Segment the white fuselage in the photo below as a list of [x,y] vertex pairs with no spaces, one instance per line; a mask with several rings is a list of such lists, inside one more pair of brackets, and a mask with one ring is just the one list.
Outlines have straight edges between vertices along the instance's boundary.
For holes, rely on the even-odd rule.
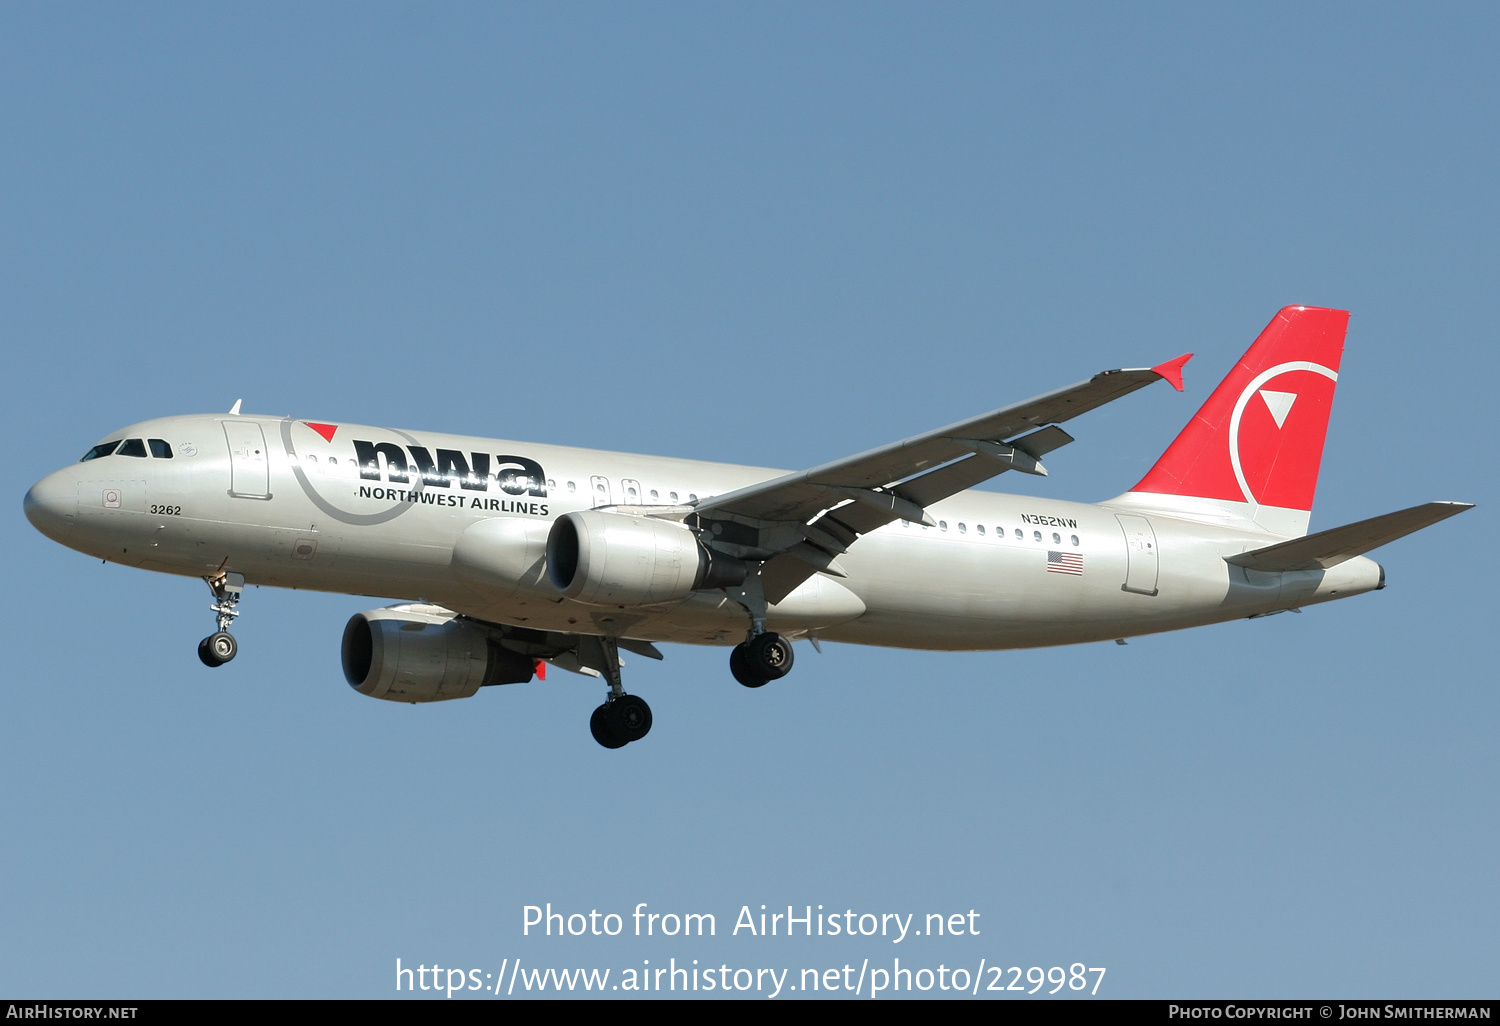
[[[560,632],[604,634],[654,641],[733,645],[744,638],[748,614],[720,590],[696,592],[683,602],[634,608],[588,606],[559,596],[539,563],[549,527],[560,514],[602,506],[681,506],[781,475],[780,470],[343,424],[330,426],[331,442],[306,421],[207,414],[148,421],[109,436],[163,439],[171,445],[172,457],[111,455],[72,465],[39,482],[27,500],[32,520],[55,540],[96,557],[153,570],[199,577],[237,571],[250,583],[431,602],[482,620]],[[1002,649],[1106,640],[1263,614],[1375,589],[1383,582],[1378,564],[1359,556],[1328,570],[1261,573],[1225,563],[1225,558],[1278,541],[1252,522],[1147,509],[1134,496],[1096,505],[969,490],[927,507],[936,528],[897,521],[863,536],[837,559],[846,577],[818,573],[769,610],[767,629],[836,641],[924,649]],[[406,482],[384,447],[373,470],[356,456],[355,441],[400,449],[409,465]],[[433,464],[422,482],[416,449]]]

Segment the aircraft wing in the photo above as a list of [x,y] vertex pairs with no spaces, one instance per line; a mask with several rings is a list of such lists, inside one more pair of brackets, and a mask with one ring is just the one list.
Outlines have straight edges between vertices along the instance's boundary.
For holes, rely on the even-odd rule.
[[[818,570],[841,574],[833,559],[860,535],[899,518],[932,525],[924,507],[1011,469],[1046,475],[1039,458],[1074,439],[1057,425],[1163,378],[1182,390],[1181,370],[1191,353],[1157,367],[1105,371],[1084,382],[831,463],[702,500],[695,511],[701,525],[721,524],[719,547],[737,556],[774,560],[783,572],[770,574],[793,587]],[[798,561],[799,567],[789,567],[779,553]],[[768,584],[768,596],[782,589]]]

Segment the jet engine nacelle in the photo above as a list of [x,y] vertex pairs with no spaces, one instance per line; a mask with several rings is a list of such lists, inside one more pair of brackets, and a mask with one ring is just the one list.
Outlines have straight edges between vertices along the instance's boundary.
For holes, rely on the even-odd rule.
[[454,547],[451,566],[459,579],[490,599],[513,599],[555,602],[557,597],[548,580],[545,565],[545,549],[549,527],[547,523],[523,517],[495,517],[471,523],[463,532]]
[[478,626],[455,618],[451,611],[434,606],[409,604],[362,612],[352,617],[345,628],[342,645],[342,666],[349,685],[362,694],[391,701],[415,703],[470,697],[482,686],[530,681],[535,667],[532,659],[504,648]]
[[590,510],[567,513],[556,520],[549,532],[546,549],[548,575],[553,585],[568,598],[591,605],[635,606],[680,601],[697,589],[738,585],[746,578],[746,565],[739,560],[710,552],[702,546],[694,532],[682,523],[636,515]]

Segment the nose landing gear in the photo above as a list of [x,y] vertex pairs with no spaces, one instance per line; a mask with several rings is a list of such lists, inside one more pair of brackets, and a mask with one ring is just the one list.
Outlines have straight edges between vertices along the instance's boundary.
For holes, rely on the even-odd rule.
[[232,660],[237,653],[237,642],[227,630],[239,613],[236,607],[243,593],[244,577],[237,573],[223,573],[205,580],[216,598],[210,609],[216,613],[218,630],[200,642],[198,648],[199,659],[207,666],[216,667]]

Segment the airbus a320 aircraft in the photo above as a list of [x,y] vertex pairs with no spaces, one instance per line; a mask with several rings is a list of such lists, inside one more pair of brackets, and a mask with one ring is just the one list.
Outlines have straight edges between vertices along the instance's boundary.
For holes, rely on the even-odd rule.
[[25,496],[26,516],[45,535],[92,557],[204,579],[213,593],[218,630],[198,646],[203,663],[218,667],[237,654],[230,628],[246,582],[408,600],[354,615],[343,632],[342,663],[349,685],[365,696],[412,703],[471,697],[483,686],[526,682],[554,666],[604,679],[609,691],[589,724],[598,743],[612,749],[643,738],[653,725],[648,704],[622,689],[620,649],[659,660],[657,641],[731,646],[730,671],[752,689],[788,674],[797,638],[936,650],[990,650],[1100,641],[1275,613],[1385,587],[1384,570],[1362,553],[1471,507],[1438,501],[1309,535],[1307,530],[1349,314],[1293,305],[1281,310],[1141,482],[1117,498],[1091,505],[968,489],[1007,470],[1044,475],[1043,457],[1074,439],[1058,425],[1162,378],[1181,391],[1184,356],[1152,368],[1106,371],[1078,384],[798,474],[760,468],[239,413],[168,417],[114,431],[73,465],[41,479]]

